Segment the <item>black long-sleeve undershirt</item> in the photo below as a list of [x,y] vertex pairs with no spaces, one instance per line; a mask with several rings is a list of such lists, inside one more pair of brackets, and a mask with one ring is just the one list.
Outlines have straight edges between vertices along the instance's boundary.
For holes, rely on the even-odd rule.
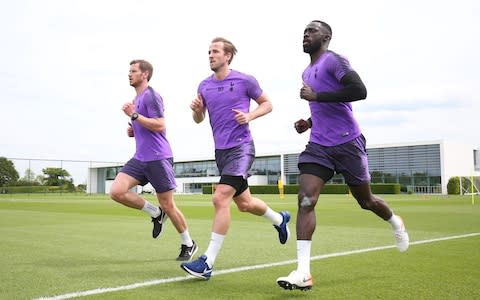
[[351,102],[359,100],[365,99],[367,95],[367,91],[365,86],[358,74],[352,70],[343,76],[340,82],[344,87],[334,92],[321,92],[317,93],[316,101],[321,102]]

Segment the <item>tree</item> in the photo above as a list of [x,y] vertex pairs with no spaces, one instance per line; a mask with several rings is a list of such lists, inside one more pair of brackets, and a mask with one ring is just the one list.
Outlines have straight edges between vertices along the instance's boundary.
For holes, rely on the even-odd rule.
[[45,180],[45,177],[44,176],[40,174],[41,175],[37,175],[35,179],[35,182],[40,183],[38,184],[42,184]]
[[38,177],[30,168],[27,168],[25,171],[25,175],[17,181],[17,185],[22,186],[26,186],[39,185],[42,181],[40,180],[39,182]]
[[25,174],[23,178],[22,179],[27,182],[34,182],[35,176],[36,176],[34,172],[29,168],[28,168],[25,170]]
[[80,192],[85,192],[86,190],[86,186],[87,188],[86,184],[79,184],[77,187],[77,191]]
[[0,157],[0,186],[4,186],[8,185],[15,184],[19,178],[19,175],[17,171],[14,166],[13,162],[4,157]]
[[61,186],[65,184],[71,183],[74,181],[70,178],[71,176],[68,171],[61,168],[44,168],[46,169],[42,169],[42,171],[46,176],[44,179],[44,184],[50,186]]
[[46,169],[42,169],[42,171],[46,176],[43,181],[44,185],[51,186],[60,186],[61,190],[74,191],[75,189],[72,178],[68,171],[61,168],[44,168]]

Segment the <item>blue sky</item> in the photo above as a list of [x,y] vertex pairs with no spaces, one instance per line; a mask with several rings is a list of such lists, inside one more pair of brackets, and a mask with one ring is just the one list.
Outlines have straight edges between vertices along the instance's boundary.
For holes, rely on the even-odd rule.
[[274,108],[272,113],[251,123],[258,154],[279,151],[302,151],[309,135],[298,135],[293,129],[293,121],[309,116],[308,104],[298,98],[302,72],[310,59],[302,50],[303,29],[311,20],[322,19],[333,27],[333,36],[330,49],[347,57],[367,85],[368,99],[354,103],[354,110],[369,144],[387,144],[442,139],[480,147],[479,113],[480,109],[476,88],[480,86],[479,66],[480,40],[480,5],[475,1],[345,1],[279,1],[273,2],[248,0],[240,2],[199,1],[49,0],[37,1],[3,1],[0,5],[0,27],[2,67],[0,73],[2,115],[4,127],[0,132],[0,156],[10,157],[107,161],[126,161],[133,155],[134,141],[126,137],[125,131],[128,120],[121,110],[122,103],[133,100],[134,90],[129,86],[127,77],[130,59],[139,58],[147,59],[155,65],[151,85],[162,94],[166,107],[167,131],[176,159],[213,158],[213,143],[208,122],[199,125],[192,122],[189,104],[195,96],[198,83],[210,74],[207,51],[212,37],[223,36],[233,41],[239,51],[230,67],[255,76],[272,101]]

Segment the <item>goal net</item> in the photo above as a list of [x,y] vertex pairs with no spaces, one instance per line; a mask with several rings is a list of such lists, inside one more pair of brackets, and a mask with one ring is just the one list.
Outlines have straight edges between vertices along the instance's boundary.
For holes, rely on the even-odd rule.
[[461,177],[460,178],[460,194],[463,195],[480,195],[480,189],[479,191],[480,185],[480,176],[475,176],[467,177],[463,176]]

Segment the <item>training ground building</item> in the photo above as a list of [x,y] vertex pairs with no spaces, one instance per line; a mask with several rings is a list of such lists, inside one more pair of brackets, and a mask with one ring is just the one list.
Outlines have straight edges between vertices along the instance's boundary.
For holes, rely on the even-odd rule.
[[[400,183],[402,192],[434,194],[447,194],[447,183],[451,177],[460,176],[467,177],[480,175],[480,148],[459,144],[451,143],[442,140],[438,141],[431,141],[367,146],[371,183]],[[297,165],[299,155],[302,150],[297,151],[257,155],[251,170],[251,175],[248,180],[249,185],[277,185],[279,178],[285,185],[298,184],[299,172]],[[208,159],[195,159],[174,162],[177,186],[176,193],[201,193],[204,185],[212,186],[218,182],[220,177],[213,157]],[[87,182],[87,193],[109,193],[112,182],[123,165],[103,164],[99,163],[89,167]],[[345,183],[342,175],[336,174],[329,183]],[[152,187],[148,185],[144,187],[137,186],[136,192],[152,192]]]

